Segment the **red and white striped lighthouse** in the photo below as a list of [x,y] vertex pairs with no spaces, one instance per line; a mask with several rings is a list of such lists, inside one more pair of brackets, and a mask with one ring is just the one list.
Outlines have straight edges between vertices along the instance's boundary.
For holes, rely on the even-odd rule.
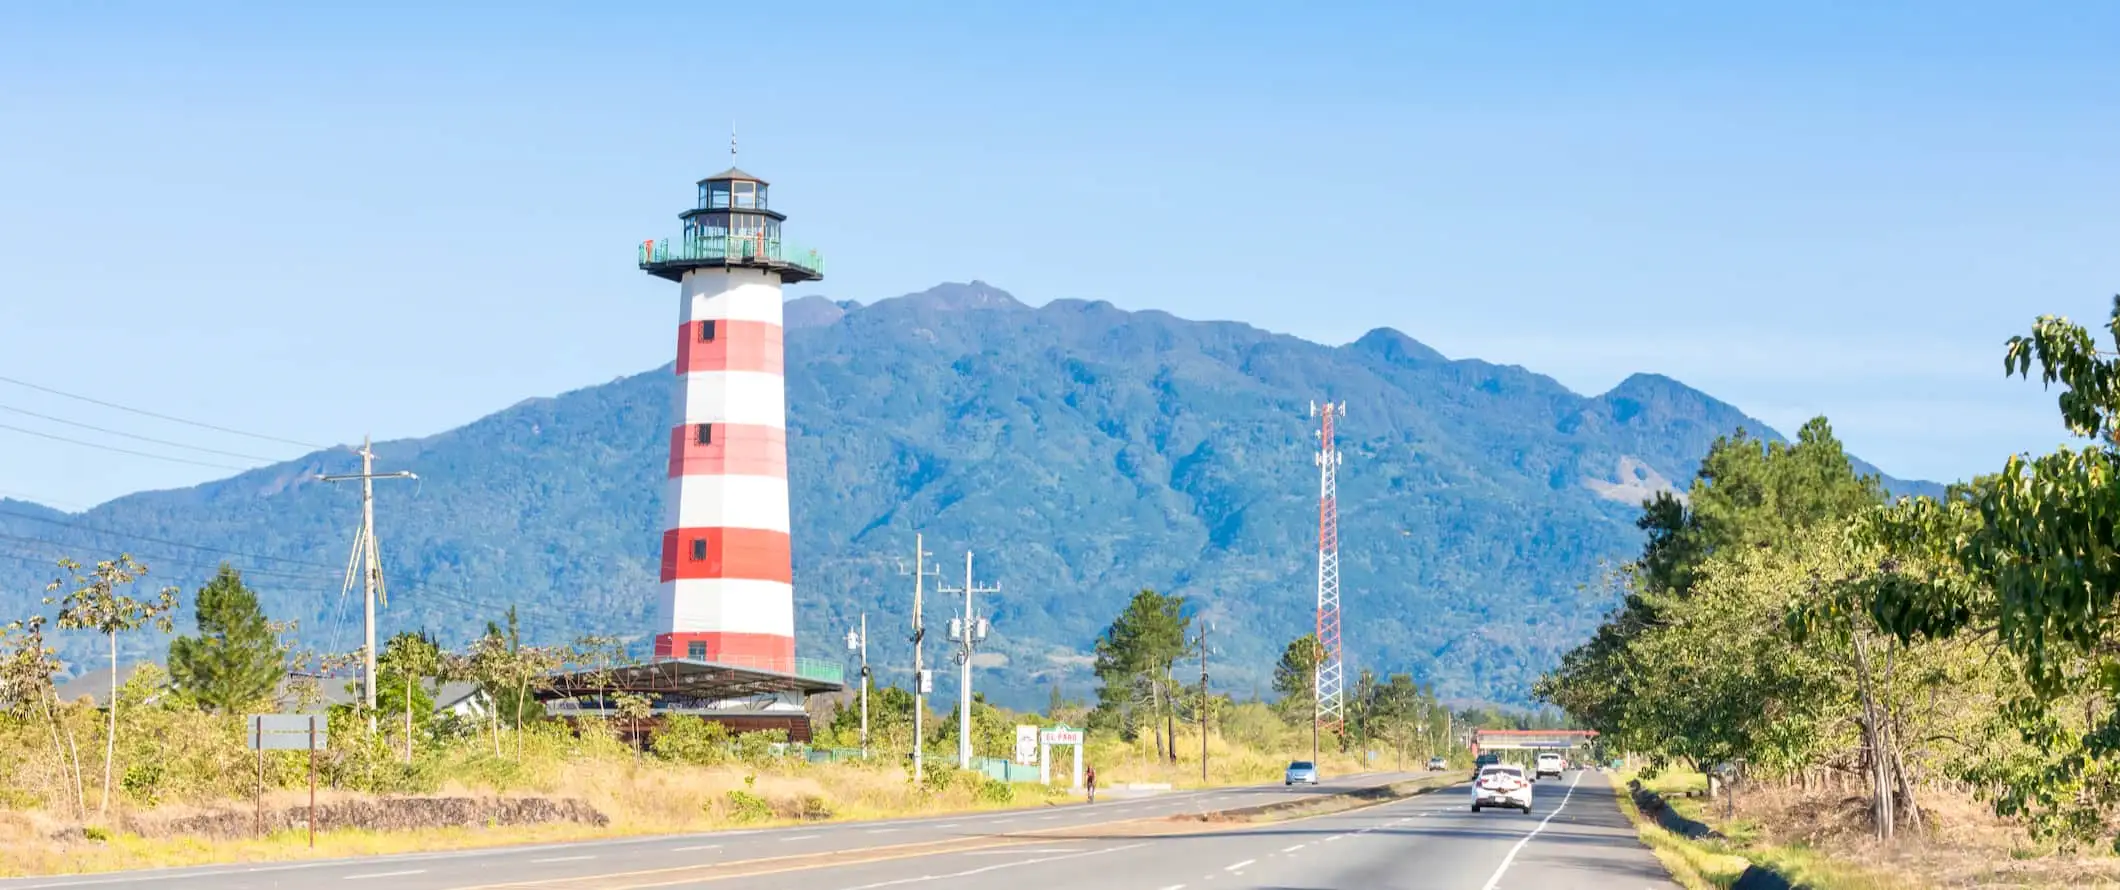
[[795,251],[780,240],[784,215],[769,208],[767,182],[733,168],[698,182],[697,206],[679,215],[685,224],[681,238],[639,245],[641,269],[681,285],[676,365],[675,420],[670,436],[654,655],[794,673],[795,653],[783,363],[782,284],[821,278],[821,260],[814,251]]

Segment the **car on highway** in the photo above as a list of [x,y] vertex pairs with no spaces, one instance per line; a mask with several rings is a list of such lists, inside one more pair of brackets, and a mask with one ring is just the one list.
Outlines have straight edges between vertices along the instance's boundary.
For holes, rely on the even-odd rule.
[[1537,755],[1535,763],[1533,780],[1551,775],[1555,779],[1560,778],[1566,768],[1566,763],[1558,753],[1544,752]]
[[1433,757],[1427,762],[1426,769],[1429,771],[1441,771],[1447,769],[1447,759],[1439,756]]
[[1496,763],[1483,767],[1472,787],[1471,810],[1476,813],[1490,807],[1515,808],[1527,814],[1531,812],[1533,799],[1532,782],[1526,778],[1523,767],[1515,764]]
[[1294,761],[1288,765],[1284,778],[1284,786],[1290,786],[1300,783],[1305,783],[1315,786],[1320,782],[1318,772],[1313,763],[1304,761]]
[[1481,771],[1486,767],[1500,762],[1500,754],[1486,753],[1477,756],[1473,765],[1474,778],[1477,779]]

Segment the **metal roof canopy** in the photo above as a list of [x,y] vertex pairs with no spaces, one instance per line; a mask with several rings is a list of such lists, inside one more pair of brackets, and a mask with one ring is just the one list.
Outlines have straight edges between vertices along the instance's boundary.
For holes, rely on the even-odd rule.
[[547,688],[537,691],[536,698],[545,701],[621,692],[647,695],[674,696],[710,700],[724,700],[795,691],[806,695],[842,691],[843,684],[788,673],[684,659],[658,659],[648,662],[614,667],[607,671],[589,670],[558,674],[548,678]]

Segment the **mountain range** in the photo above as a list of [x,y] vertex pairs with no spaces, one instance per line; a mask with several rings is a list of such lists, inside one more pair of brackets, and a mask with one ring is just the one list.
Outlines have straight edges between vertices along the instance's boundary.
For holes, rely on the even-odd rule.
[[[868,304],[809,296],[786,305],[789,456],[800,649],[808,657],[844,658],[841,636],[866,613],[879,682],[906,682],[915,532],[929,549],[928,620],[945,621],[962,602],[935,585],[963,585],[967,549],[994,629],[975,661],[975,687],[1004,703],[1042,704],[1050,687],[1088,696],[1091,641],[1139,588],[1183,593],[1214,630],[1214,684],[1242,697],[1267,691],[1280,648],[1313,626],[1318,522],[1313,401],[1341,402],[1340,536],[1345,636],[1351,670],[1408,671],[1455,700],[1523,703],[1535,677],[1590,632],[1615,599],[1602,573],[1639,552],[1639,501],[1689,479],[1714,439],[1740,428],[1779,439],[1763,422],[1668,377],[1637,373],[1602,395],[1584,396],[1525,368],[1448,357],[1390,328],[1332,347],[1231,322],[1194,321],[1097,302],[1057,300],[1035,308],[976,280]],[[381,629],[425,628],[460,643],[514,604],[531,639],[558,643],[589,632],[630,635],[642,651],[656,578],[672,376],[663,368],[511,407],[434,436],[376,444],[379,468],[417,471],[420,483],[379,485],[376,497],[388,588]],[[35,610],[54,555],[94,560],[128,549],[188,598],[222,559],[242,568],[273,617],[299,620],[302,645],[340,652],[359,644],[359,597],[341,586],[358,505],[354,491],[313,479],[359,466],[342,447],[193,488],[133,494],[76,514],[14,500],[0,503],[0,618]],[[142,634],[125,640],[126,658],[158,657],[165,640]],[[68,639],[65,654],[92,668],[96,641]],[[1937,493],[1935,484],[1885,479],[1896,493]],[[938,670],[938,694],[955,688]]]

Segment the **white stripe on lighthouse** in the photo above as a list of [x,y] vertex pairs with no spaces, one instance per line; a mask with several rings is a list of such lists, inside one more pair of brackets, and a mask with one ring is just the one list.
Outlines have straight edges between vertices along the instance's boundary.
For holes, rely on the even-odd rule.
[[657,626],[678,633],[741,633],[794,637],[793,586],[780,582],[736,579],[681,579],[662,583],[658,606]]
[[676,391],[676,413],[688,424],[724,422],[786,428],[786,415],[784,381],[781,375],[743,371],[705,371],[680,375]]
[[705,474],[670,478],[666,491],[664,529],[697,528],[741,528],[790,532],[789,494],[785,481],[779,477]]
[[685,283],[684,321],[711,320],[732,320],[766,322],[775,325],[783,325],[783,306],[780,286],[764,272],[755,270],[739,270],[731,275],[689,275]]

